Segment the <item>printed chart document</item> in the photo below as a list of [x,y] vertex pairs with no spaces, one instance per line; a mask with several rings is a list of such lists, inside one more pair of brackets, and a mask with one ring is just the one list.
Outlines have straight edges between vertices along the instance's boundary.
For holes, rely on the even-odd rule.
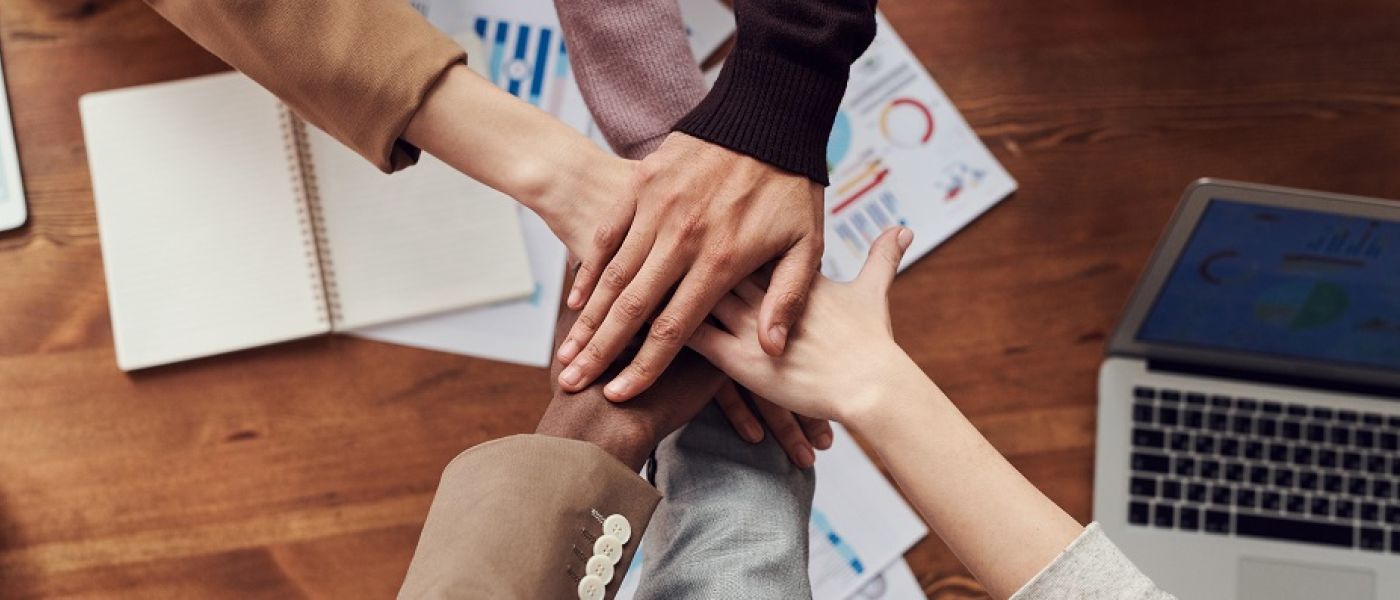
[[864,263],[870,243],[886,228],[904,224],[915,232],[914,244],[904,256],[901,270],[913,263],[1015,190],[1018,184],[993,157],[926,70],[905,45],[882,14],[877,16],[877,35],[869,48],[852,66],[847,92],[835,120],[827,151],[831,184],[825,192],[825,249],[822,272],[830,278],[843,281],[853,278]]
[[[876,467],[844,428],[833,423],[834,440],[831,449],[817,454],[817,483],[809,526],[809,570],[814,600],[845,600],[849,598],[912,598],[907,593],[912,575],[902,558],[903,554],[928,533],[927,527]],[[643,553],[639,549],[616,596],[617,600],[629,600],[634,597],[643,569]],[[915,580],[912,588],[919,589]]]

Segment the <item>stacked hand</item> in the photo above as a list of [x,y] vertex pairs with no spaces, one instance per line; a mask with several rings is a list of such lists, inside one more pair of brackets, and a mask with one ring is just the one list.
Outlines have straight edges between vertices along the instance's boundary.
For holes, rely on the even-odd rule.
[[673,133],[659,150],[642,161],[633,176],[637,210],[624,230],[614,218],[594,227],[591,243],[569,245],[582,259],[567,305],[583,311],[559,350],[557,359],[568,364],[557,379],[564,390],[579,391],[603,374],[639,330],[650,320],[649,334],[634,359],[604,388],[607,399],[625,401],[651,386],[721,297],[747,276],[773,261],[771,281],[758,313],[753,341],[771,355],[781,355],[788,334],[802,310],[822,252],[821,187],[805,177],[786,173],[748,157],[683,134]]
[[904,227],[886,231],[874,244],[859,277],[844,285],[822,278],[814,283],[811,297],[783,356],[771,357],[753,340],[765,291],[761,278],[748,278],[717,304],[714,314],[724,328],[702,323],[689,345],[741,385],[787,409],[811,417],[842,421],[867,407],[873,382],[888,380],[891,370],[909,366],[911,361],[893,340],[886,296],[901,259],[912,240],[912,232]]

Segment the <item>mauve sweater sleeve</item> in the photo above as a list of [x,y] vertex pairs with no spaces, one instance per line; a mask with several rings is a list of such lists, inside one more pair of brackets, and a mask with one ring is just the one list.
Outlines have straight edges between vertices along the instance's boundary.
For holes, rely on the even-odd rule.
[[675,129],[756,158],[777,167],[806,176],[822,184],[828,183],[824,152],[834,118],[846,88],[850,65],[866,50],[875,35],[875,0],[734,0],[738,39],[713,89],[698,106],[678,122]]
[[601,131],[615,152],[627,158],[641,158],[655,149],[678,121],[704,97],[705,89],[701,73],[689,47],[677,0],[555,0],[574,72],[585,100]]

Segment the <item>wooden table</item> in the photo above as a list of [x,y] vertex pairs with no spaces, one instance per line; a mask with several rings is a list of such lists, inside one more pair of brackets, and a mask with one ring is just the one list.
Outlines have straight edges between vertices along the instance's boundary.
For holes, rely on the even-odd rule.
[[[401,581],[442,467],[461,449],[495,437],[530,430],[549,399],[544,371],[342,337],[303,341],[126,376],[115,367],[96,226],[76,101],[82,93],[213,72],[225,68],[135,0],[0,0],[0,35],[32,216],[26,229],[0,236],[0,597],[389,597]],[[1392,0],[1337,2],[1269,0],[1223,2],[884,0],[891,21],[1021,185],[1021,191],[909,270],[895,286],[892,303],[898,339],[1020,469],[1078,518],[1089,519],[1096,371],[1107,334],[1181,191],[1195,177],[1206,175],[1400,198],[1400,5]],[[941,542],[929,538],[908,555],[928,594],[937,597],[979,596],[981,591]]]

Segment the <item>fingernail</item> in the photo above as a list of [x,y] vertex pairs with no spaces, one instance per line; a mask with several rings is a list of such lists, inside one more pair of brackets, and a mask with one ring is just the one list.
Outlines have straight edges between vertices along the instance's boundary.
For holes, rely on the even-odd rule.
[[626,375],[620,375],[604,387],[604,391],[610,400],[614,400],[625,399],[631,387],[631,379]]
[[811,446],[803,443],[796,451],[797,464],[801,468],[810,468],[814,465],[815,459],[815,453]]
[[577,289],[572,289],[567,300],[567,305],[572,309],[578,310],[581,300],[581,292]]
[[743,428],[743,438],[750,443],[756,444],[762,441],[763,435],[762,429],[757,423],[749,422]]
[[581,377],[581,369],[575,365],[570,365],[560,374],[560,380],[563,385],[571,386],[577,384]]
[[897,242],[901,250],[906,250],[912,242],[913,238],[913,234],[912,230],[906,227],[901,227],[900,231],[897,235]]
[[817,448],[824,450],[829,449],[833,441],[833,435],[829,432],[822,432],[817,437],[815,444]]
[[786,338],[787,340],[788,327],[785,325],[773,325],[769,331],[769,337],[771,342],[781,351],[785,348]]
[[567,339],[561,346],[557,354],[558,357],[561,362],[570,362],[574,358],[578,351],[579,343],[572,339]]

